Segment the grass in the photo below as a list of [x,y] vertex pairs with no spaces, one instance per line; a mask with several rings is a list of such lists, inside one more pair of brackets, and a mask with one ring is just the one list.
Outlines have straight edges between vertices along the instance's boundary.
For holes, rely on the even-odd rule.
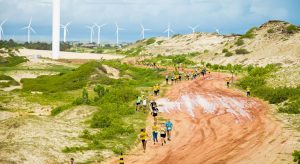
[[51,93],[58,92],[74,90],[79,89],[85,86],[88,82],[92,74],[95,73],[96,69],[100,64],[94,61],[83,65],[78,68],[80,69],[76,69],[70,72],[52,76],[41,76],[35,79],[22,79],[21,81],[23,84],[23,91],[38,91]]
[[156,57],[149,59],[147,59],[143,61],[145,64],[150,63],[156,63],[165,66],[172,66],[182,63],[180,64],[189,65],[194,65],[195,63],[187,58],[192,57],[197,55],[200,53],[195,52],[195,53],[179,55],[169,56],[163,56],[159,55]]
[[258,28],[256,27],[254,27],[252,28],[245,33],[245,34],[240,37],[240,39],[244,39],[245,38],[250,39],[255,37],[254,31]]
[[[122,64],[118,61],[104,61],[100,63],[94,61],[85,64],[74,70],[65,73],[61,75],[39,77],[35,79],[27,79],[23,80],[24,83],[23,96],[32,101],[47,104],[55,103],[57,107],[52,110],[51,115],[54,117],[67,110],[84,102],[75,101],[82,96],[82,88],[86,87],[88,96],[88,105],[97,107],[98,111],[94,113],[92,117],[86,122],[90,127],[82,132],[80,136],[87,144],[84,146],[76,146],[76,145],[65,147],[62,151],[67,153],[90,150],[99,150],[108,149],[118,154],[126,151],[134,146],[140,129],[145,127],[146,114],[142,113],[135,113],[134,101],[137,96],[141,94],[141,90],[150,90],[153,85],[159,82],[163,79],[159,72],[162,70],[155,70],[135,67],[131,65]],[[120,76],[128,75],[132,78],[110,79],[104,73],[100,73],[96,70],[101,68],[101,63],[120,70]],[[45,92],[40,95],[33,95],[28,92],[35,90]],[[98,73],[96,76],[90,77],[96,73]],[[60,103],[56,102],[61,99]]]
[[0,88],[3,88],[11,86],[18,86],[19,84],[19,83],[9,76],[0,74],[0,80],[8,81],[6,82],[0,82]]
[[11,55],[7,57],[4,57],[0,56],[0,68],[3,67],[13,67],[21,63],[26,62],[29,60],[24,57],[12,55]]
[[228,57],[233,56],[233,53],[231,52],[226,52],[225,55],[225,57]]
[[268,28],[267,33],[273,33],[276,32],[272,29],[269,29]]
[[250,53],[248,50],[244,49],[236,49],[235,52],[237,54],[246,54]]
[[286,27],[286,29],[287,33],[292,34],[298,31],[298,30],[297,26],[293,25],[290,25]]
[[146,41],[146,45],[148,45],[152,44],[156,42],[155,38],[151,38]]
[[298,162],[298,164],[300,163],[300,151],[295,150],[292,155],[293,155],[294,158],[293,162]]
[[283,87],[273,88],[266,85],[266,80],[270,75],[270,73],[278,70],[279,68],[277,66],[273,65],[268,65],[265,67],[250,67],[250,65],[247,69],[248,75],[239,80],[240,81],[236,84],[245,90],[248,86],[249,87],[251,88],[251,92],[253,95],[263,99],[267,101],[272,104],[278,104],[285,103],[277,111],[282,112],[292,114],[300,114],[300,107],[299,109],[300,103],[300,87],[293,88],[287,87]]
[[244,43],[243,39],[238,39],[236,43],[234,43],[238,46],[240,46],[244,44]]

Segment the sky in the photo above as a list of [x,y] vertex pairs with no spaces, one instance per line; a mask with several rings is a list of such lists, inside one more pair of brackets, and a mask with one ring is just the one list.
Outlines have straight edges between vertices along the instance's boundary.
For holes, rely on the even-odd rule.
[[[108,24],[102,29],[102,42],[115,42],[116,38],[115,29],[116,31],[115,23],[117,22],[121,28],[126,29],[120,32],[120,42],[132,42],[141,39],[141,29],[140,24],[143,24],[145,28],[149,28],[153,30],[146,32],[145,37],[164,36],[168,35],[164,33],[169,22],[175,34],[186,34],[192,31],[187,27],[199,25],[199,28],[195,31],[204,32],[215,32],[217,28],[223,34],[237,33],[241,34],[246,32],[250,28],[254,26],[259,26],[269,20],[283,20],[298,25],[300,24],[300,0],[61,0],[61,24],[72,22],[69,29],[68,40],[84,42],[89,40],[90,36],[89,29],[85,27],[94,23],[103,24]],[[4,39],[8,39],[13,38],[19,41],[25,41],[27,37],[26,31],[20,29],[28,24],[32,16],[32,26],[37,33],[32,35],[32,41],[51,41],[52,7],[52,0],[0,0],[0,23],[5,19],[9,20],[3,25],[4,35]],[[96,40],[96,33],[94,39]]]

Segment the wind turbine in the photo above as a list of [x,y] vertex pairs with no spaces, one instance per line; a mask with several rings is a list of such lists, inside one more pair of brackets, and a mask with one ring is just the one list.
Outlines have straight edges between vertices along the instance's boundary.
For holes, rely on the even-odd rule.
[[170,23],[169,23],[167,28],[164,32],[166,33],[167,31],[168,37],[169,39],[170,36],[170,32],[174,33],[174,32],[170,27]]
[[198,25],[197,25],[193,27],[192,26],[188,26],[192,31],[192,33],[195,33],[195,30],[200,26]]
[[116,32],[117,40],[116,44],[119,45],[119,31],[124,30],[126,29],[124,29],[119,27],[117,23],[115,23],[116,27]]
[[27,42],[29,43],[31,42],[30,38],[31,39],[30,37],[31,31],[34,33],[37,33],[35,31],[31,26],[32,21],[32,17],[31,16],[29,23],[29,25],[22,28],[20,29],[24,30],[27,29]]
[[145,37],[145,31],[150,31],[152,29],[145,29],[143,25],[141,23],[140,25],[142,29],[141,33],[142,37],[143,40]]
[[53,0],[52,3],[52,57],[53,59],[57,59],[59,58],[60,48],[60,0]]
[[216,33],[219,34],[220,34],[220,33],[219,29],[216,29]]
[[1,41],[3,36],[4,37],[3,25],[4,25],[7,20],[6,18],[5,20],[1,22],[0,27],[0,39]]
[[62,30],[63,28],[63,41],[66,42],[67,40],[67,33],[69,33],[68,26],[72,23],[70,22],[66,23],[68,24],[62,25],[61,26]]
[[97,33],[98,37],[97,40],[97,44],[100,45],[101,39],[101,32],[102,26],[103,28],[106,24],[99,25],[95,23],[94,22],[94,26],[98,27],[97,28]]
[[90,43],[93,43],[94,27],[94,25],[90,26],[86,26],[89,30],[90,28]]

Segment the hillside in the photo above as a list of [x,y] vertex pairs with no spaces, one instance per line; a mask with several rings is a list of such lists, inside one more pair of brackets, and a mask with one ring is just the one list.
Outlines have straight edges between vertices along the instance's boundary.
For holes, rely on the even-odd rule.
[[247,65],[251,64],[260,66],[264,66],[271,63],[283,66],[295,66],[300,64],[300,32],[299,27],[295,26],[283,21],[270,21],[257,28],[253,28],[243,35],[221,35],[214,33],[199,33],[183,35],[175,35],[171,38],[158,37],[138,42],[126,48],[127,51],[133,48],[140,48],[141,50],[140,54],[149,55],[177,55],[197,52],[199,54],[193,59],[196,61],[204,61],[216,64],[228,65],[229,63],[234,64],[240,64]]

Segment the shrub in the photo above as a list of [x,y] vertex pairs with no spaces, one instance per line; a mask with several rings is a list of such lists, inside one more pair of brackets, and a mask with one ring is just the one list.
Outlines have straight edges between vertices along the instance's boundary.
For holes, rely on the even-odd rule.
[[205,51],[204,49],[204,53],[208,53],[210,51],[206,49]]
[[298,29],[295,25],[289,25],[286,29],[287,33],[290,33],[291,34],[299,30]]
[[243,39],[238,39],[236,43],[234,43],[238,46],[240,46],[244,44],[244,43]]
[[292,155],[293,155],[294,159],[293,160],[294,162],[298,162],[298,164],[300,163],[300,151],[295,150]]
[[295,100],[291,102],[289,102],[282,107],[281,107],[277,110],[282,113],[295,114],[300,114],[300,99],[296,99],[298,100]]
[[101,85],[98,85],[94,87],[94,92],[96,92],[99,98],[102,98],[105,94],[105,93],[109,91],[106,89]]
[[240,37],[240,39],[246,38],[250,39],[255,37],[255,33],[254,35],[253,33],[255,29],[256,31],[257,27],[254,27],[252,28],[245,33],[245,34]]
[[151,38],[146,41],[146,45],[148,45],[152,44],[156,42],[155,38]]
[[229,57],[233,55],[233,53],[231,52],[226,52],[225,57]]
[[246,54],[251,53],[245,49],[237,49],[235,50],[236,54]]
[[55,108],[51,111],[51,115],[54,116],[55,116],[64,111],[71,108],[73,105],[71,104],[66,104],[68,105],[63,105]]
[[161,45],[163,42],[163,40],[161,40],[156,42],[158,43],[156,44]]
[[223,48],[222,53],[224,53],[228,52],[228,49],[224,49]]
[[267,33],[273,33],[276,32],[272,29],[269,29],[268,28]]

